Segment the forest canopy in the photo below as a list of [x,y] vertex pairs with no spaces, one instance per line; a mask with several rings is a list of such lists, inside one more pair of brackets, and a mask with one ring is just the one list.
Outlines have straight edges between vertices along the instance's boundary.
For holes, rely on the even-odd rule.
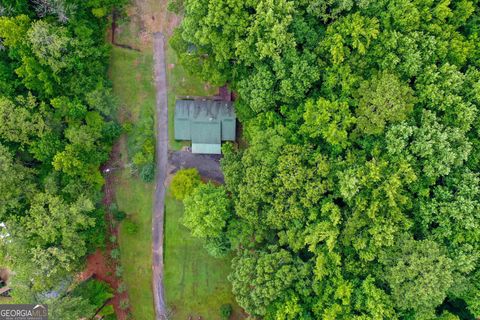
[[[219,85],[227,83],[238,93],[236,107],[248,147],[242,148],[225,144],[222,163],[226,184],[221,200],[231,202],[227,221],[201,232],[226,239],[235,256],[230,277],[237,301],[253,317],[268,319],[474,319],[480,316],[480,122],[478,109],[480,105],[480,3],[476,0],[255,0],[186,0],[173,6],[185,15],[171,42],[184,66],[207,81]],[[187,199],[188,219],[211,219],[216,212],[190,210]],[[205,189],[207,199],[220,191]]]
[[[109,47],[105,44],[106,14],[124,0],[2,0],[0,4],[0,220],[5,226],[2,232],[7,237],[0,237],[0,264],[16,272],[11,282],[13,299],[22,303],[45,302],[52,292],[59,294],[66,286],[72,274],[82,267],[86,254],[104,245],[104,212],[101,204],[103,180],[99,166],[108,159],[112,143],[120,132],[120,126],[112,119],[115,103],[106,74],[109,58]],[[98,306],[93,306],[77,297],[72,300],[49,301],[59,309],[53,308],[57,319],[77,318],[89,314],[84,310],[98,310]]]

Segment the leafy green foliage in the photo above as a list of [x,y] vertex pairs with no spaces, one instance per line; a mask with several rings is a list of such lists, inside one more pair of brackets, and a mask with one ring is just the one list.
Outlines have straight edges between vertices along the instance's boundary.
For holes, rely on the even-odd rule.
[[126,228],[127,233],[132,234],[136,234],[138,231],[138,225],[133,221],[129,220],[125,220],[123,224],[124,224],[125,230]]
[[112,211],[113,216],[116,221],[120,222],[124,220],[127,216],[127,214],[123,211],[121,211],[117,209],[117,210]]
[[155,164],[153,163],[148,163],[142,167],[140,174],[141,179],[145,182],[151,182],[154,180],[155,176]]
[[88,300],[96,309],[97,310],[101,308],[104,304],[106,302],[113,297],[113,290],[107,283],[93,279],[90,279],[79,284],[70,294],[75,297],[75,296],[82,297]]
[[[16,299],[22,303],[36,302],[36,298],[55,289],[80,268],[86,253],[104,245],[104,213],[99,202],[104,181],[99,168],[108,158],[113,140],[118,136],[120,128],[111,119],[115,104],[107,77],[108,47],[103,43],[107,19],[99,19],[93,12],[108,12],[115,6],[123,4],[124,0],[64,1],[43,1],[5,0],[0,6],[0,172],[2,176],[0,180],[0,220],[6,224],[10,236],[0,242],[5,262],[15,273],[13,281],[18,284]],[[59,319],[75,319],[93,316],[92,305],[79,297],[65,297],[52,301],[52,317]]]
[[96,311],[95,307],[90,304],[88,300],[80,297],[72,297],[68,296],[61,299],[56,299],[48,303],[49,311],[49,317],[56,319],[75,320],[86,315],[94,315]]
[[231,204],[223,187],[217,187],[210,183],[200,185],[189,195],[184,200],[185,211],[183,219],[184,225],[191,230],[193,235],[200,238],[216,238],[222,235],[222,231],[225,229],[227,221],[231,213]]
[[184,200],[186,196],[190,195],[193,191],[201,182],[201,178],[199,173],[196,168],[191,168],[187,169],[182,169],[178,171],[175,175],[172,180],[170,190],[171,188],[172,195],[175,199],[180,200]]
[[435,307],[443,302],[449,289],[453,282],[452,270],[453,264],[451,260],[442,253],[438,245],[434,242],[428,240],[418,241],[410,240],[400,244],[399,252],[391,252],[385,257],[386,261],[379,260],[385,264],[385,278],[392,291],[392,297],[396,305],[401,310],[415,310],[418,315],[430,318],[434,315]]
[[358,120],[357,125],[360,130],[368,134],[374,134],[383,132],[385,125],[389,123],[401,122],[407,118],[408,114],[412,112],[413,108],[413,91],[408,85],[400,83],[398,79],[393,75],[388,73],[382,73],[371,80],[361,83],[357,93],[358,105],[356,112]]
[[[225,218],[206,223],[193,214],[193,200],[186,201],[186,216],[192,232],[207,238],[206,249],[218,248],[225,238],[235,251],[230,279],[238,302],[253,317],[268,319],[469,319],[480,316],[479,299],[479,193],[480,148],[478,112],[480,105],[480,37],[478,1],[466,0],[438,1],[390,0],[372,1],[261,1],[183,0],[185,18],[171,40],[182,64],[192,72],[213,83],[228,84],[237,92],[236,111],[242,123],[246,147],[238,149],[231,144],[224,144],[222,165],[229,199],[234,204]],[[194,203],[206,202],[210,195],[205,194]],[[199,217],[210,217],[206,210]]]
[[231,305],[229,304],[225,304],[220,307],[220,314],[222,318],[222,320],[226,320],[230,319],[231,314],[232,314],[233,309]]
[[290,253],[285,250],[271,247],[268,252],[244,252],[233,260],[231,264],[235,266],[235,271],[231,274],[230,279],[232,281],[233,291],[237,298],[240,304],[255,314],[266,314],[266,309],[270,303],[274,301],[290,289],[296,288],[306,294],[310,289],[305,282],[306,278],[309,273],[309,267]]

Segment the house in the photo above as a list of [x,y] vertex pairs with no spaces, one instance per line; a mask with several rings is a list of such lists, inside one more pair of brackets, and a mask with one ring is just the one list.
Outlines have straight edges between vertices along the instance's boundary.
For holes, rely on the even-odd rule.
[[222,141],[235,141],[236,135],[236,117],[233,106],[232,101],[214,100],[176,100],[174,120],[174,135],[176,140],[190,140],[192,143],[192,153],[209,154],[221,154],[221,145]]

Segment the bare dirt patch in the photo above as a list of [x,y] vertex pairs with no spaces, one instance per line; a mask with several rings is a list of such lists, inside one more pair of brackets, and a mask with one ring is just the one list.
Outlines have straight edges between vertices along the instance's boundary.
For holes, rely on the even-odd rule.
[[98,280],[108,283],[114,290],[115,296],[107,303],[113,305],[118,320],[124,320],[128,319],[128,310],[123,310],[120,306],[120,302],[123,300],[128,299],[128,294],[125,292],[120,294],[116,291],[121,281],[114,275],[115,269],[114,264],[105,257],[106,252],[102,252],[101,250],[97,250],[96,252],[90,255],[87,259],[87,264],[86,268],[79,276],[79,280],[82,281],[86,280],[92,277]]
[[[128,320],[129,310],[120,308],[120,302],[123,300],[128,300],[128,292],[118,293],[117,289],[121,283],[121,279],[115,276],[116,263],[110,256],[111,249],[115,249],[116,245],[108,241],[106,251],[98,249],[92,254],[87,257],[86,269],[78,275],[78,280],[83,281],[91,277],[107,283],[114,289],[114,297],[107,303],[113,305],[118,320]],[[105,180],[103,203],[107,209],[111,204],[114,198],[114,189],[113,187],[116,182],[115,176],[107,173]],[[111,168],[121,166],[121,159],[120,148],[121,138],[112,148],[110,160],[106,163],[102,169]],[[108,211],[105,218],[107,221],[108,230],[107,231],[107,239],[113,236],[118,237],[118,226],[112,223],[113,218]]]

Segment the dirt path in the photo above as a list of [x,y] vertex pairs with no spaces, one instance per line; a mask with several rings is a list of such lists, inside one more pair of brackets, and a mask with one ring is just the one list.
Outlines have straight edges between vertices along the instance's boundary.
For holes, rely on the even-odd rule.
[[156,186],[154,198],[154,213],[152,219],[153,245],[153,289],[156,318],[158,320],[167,320],[167,314],[164,293],[163,270],[164,272],[163,254],[164,232],[165,194],[165,182],[168,165],[168,115],[167,92],[166,70],[165,57],[165,38],[162,32],[153,33],[154,49],[154,60],[156,95],[156,111],[157,115],[156,128],[157,132],[156,151]]

